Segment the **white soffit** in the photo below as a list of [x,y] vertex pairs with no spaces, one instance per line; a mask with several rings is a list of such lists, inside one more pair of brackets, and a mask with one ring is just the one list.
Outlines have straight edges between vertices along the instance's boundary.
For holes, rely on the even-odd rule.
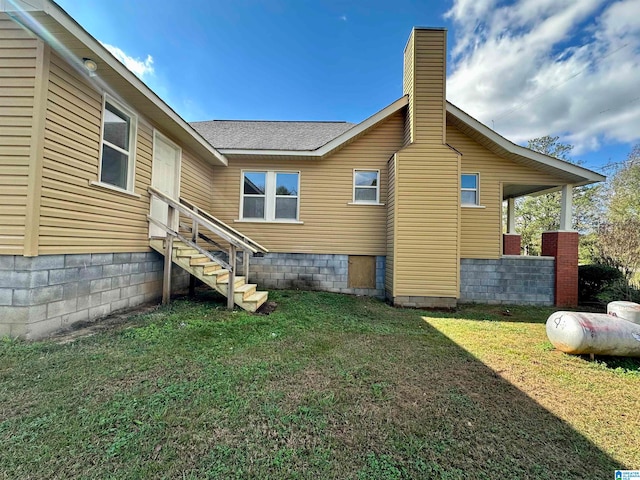
[[527,163],[535,167],[546,169],[550,168],[572,177],[574,179],[573,183],[577,185],[584,185],[604,181],[606,177],[598,173],[571,163],[533,151],[529,149],[515,144],[511,142],[449,102],[447,102],[447,112],[464,125],[487,139],[499,149],[504,152],[505,156],[516,161],[523,160]]

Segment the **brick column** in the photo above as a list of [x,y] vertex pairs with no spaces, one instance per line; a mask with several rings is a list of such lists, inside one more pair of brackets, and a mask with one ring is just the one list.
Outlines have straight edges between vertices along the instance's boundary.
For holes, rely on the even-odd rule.
[[521,235],[517,234],[512,234],[508,233],[503,235],[503,255],[521,255]]
[[578,244],[579,236],[578,232],[572,231],[555,231],[542,233],[542,256],[555,256],[555,305],[561,307],[572,307],[577,306],[578,300]]

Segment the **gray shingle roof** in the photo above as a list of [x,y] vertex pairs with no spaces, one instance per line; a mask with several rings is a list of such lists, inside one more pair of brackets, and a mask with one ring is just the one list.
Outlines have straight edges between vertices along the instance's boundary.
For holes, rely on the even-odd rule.
[[217,149],[283,150],[306,151],[315,150],[352,128],[356,124],[345,122],[317,122],[295,121],[252,121],[215,120],[211,121],[190,122],[192,127],[213,146]]

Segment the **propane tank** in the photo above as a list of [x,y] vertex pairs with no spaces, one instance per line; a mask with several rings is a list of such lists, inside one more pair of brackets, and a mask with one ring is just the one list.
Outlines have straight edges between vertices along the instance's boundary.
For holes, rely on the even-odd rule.
[[604,314],[561,311],[551,314],[546,323],[546,333],[554,347],[566,353],[575,354],[591,354],[640,357],[640,325],[636,324],[624,319]]
[[640,325],[640,304],[632,302],[626,301],[615,301],[609,303],[607,307],[607,314],[621,318],[626,320]]

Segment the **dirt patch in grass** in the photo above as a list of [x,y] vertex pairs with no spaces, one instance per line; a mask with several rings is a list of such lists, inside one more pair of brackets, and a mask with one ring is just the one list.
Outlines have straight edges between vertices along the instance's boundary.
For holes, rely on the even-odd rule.
[[49,340],[62,345],[73,342],[79,338],[95,335],[102,332],[112,332],[116,329],[124,328],[128,325],[132,325],[136,323],[135,317],[155,311],[160,307],[156,304],[149,304],[137,307],[134,309],[129,309],[115,313],[99,320],[91,322],[80,322],[73,324],[71,328],[56,333],[50,336]]

